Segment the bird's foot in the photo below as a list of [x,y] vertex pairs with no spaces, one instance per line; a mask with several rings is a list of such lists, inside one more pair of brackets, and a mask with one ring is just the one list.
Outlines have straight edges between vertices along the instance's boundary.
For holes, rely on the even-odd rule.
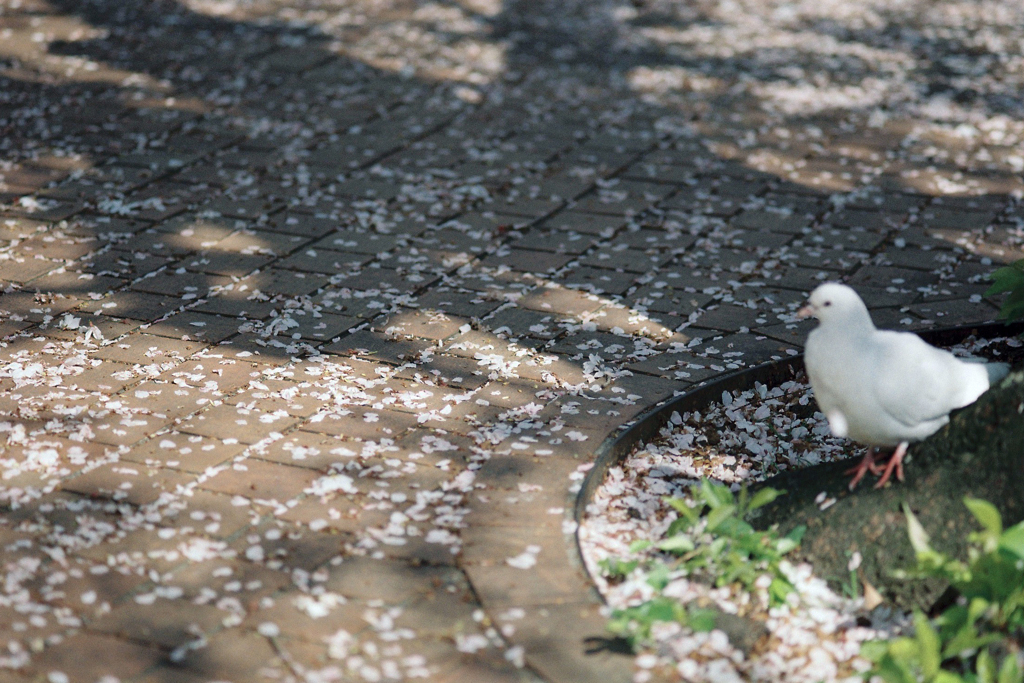
[[877,475],[884,470],[882,466],[877,463],[874,448],[869,448],[864,457],[858,465],[845,471],[845,474],[855,474],[849,485],[849,490],[853,490],[869,470],[873,474]]
[[904,476],[902,460],[908,448],[908,442],[902,442],[896,449],[889,461],[881,477],[874,487],[876,489],[883,487],[888,481],[893,472],[895,471],[897,480],[904,481]]

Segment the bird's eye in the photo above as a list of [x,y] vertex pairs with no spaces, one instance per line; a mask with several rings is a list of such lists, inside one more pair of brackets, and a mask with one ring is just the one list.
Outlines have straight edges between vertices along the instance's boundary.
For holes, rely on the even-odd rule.
[[824,301],[824,306],[827,307],[831,306],[832,304],[832,302],[830,301],[826,301],[825,303]]

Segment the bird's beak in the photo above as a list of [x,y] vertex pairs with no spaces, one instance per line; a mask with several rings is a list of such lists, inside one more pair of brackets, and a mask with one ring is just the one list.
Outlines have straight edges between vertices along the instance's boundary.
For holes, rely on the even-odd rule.
[[813,316],[815,312],[815,308],[810,304],[805,305],[805,306],[798,310],[797,315],[798,319],[805,319]]

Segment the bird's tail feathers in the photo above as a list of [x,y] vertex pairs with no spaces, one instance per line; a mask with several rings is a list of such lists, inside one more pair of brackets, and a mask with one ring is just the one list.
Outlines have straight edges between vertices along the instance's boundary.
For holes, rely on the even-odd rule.
[[986,363],[985,367],[988,373],[989,385],[993,386],[1007,376],[1011,369],[1009,364],[1005,363]]
[[990,362],[983,358],[969,356],[958,359],[964,362],[981,365],[985,368],[989,384],[989,387],[993,386],[1009,374],[1011,367],[1008,363],[996,362]]

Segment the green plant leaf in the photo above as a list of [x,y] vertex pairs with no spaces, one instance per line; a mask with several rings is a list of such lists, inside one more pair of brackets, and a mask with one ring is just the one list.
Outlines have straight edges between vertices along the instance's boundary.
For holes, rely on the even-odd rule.
[[1015,320],[1021,317],[1021,311],[1024,310],[1024,285],[1012,290],[1002,304],[998,318],[1010,320]]
[[875,668],[870,672],[878,675],[887,683],[917,683],[916,678],[910,670],[908,665],[892,654],[890,647],[888,652],[881,658]]
[[892,641],[889,652],[899,659],[908,661],[916,659],[918,655],[919,645],[915,639],[907,637],[898,637]]
[[929,543],[930,538],[917,518],[905,502],[902,505],[908,524],[908,532],[910,542],[917,555],[935,554]]
[[720,484],[717,484],[708,479],[701,480],[701,492],[702,496],[709,506],[714,509],[728,505],[734,505],[734,498],[728,487]]
[[694,631],[701,632],[707,632],[713,630],[716,625],[716,615],[714,611],[703,609],[694,609],[689,612],[689,619],[688,624]]
[[766,487],[759,490],[752,496],[747,506],[746,510],[751,511],[759,508],[771,503],[780,496],[786,494],[786,490],[778,490],[770,487]]
[[628,550],[632,553],[636,553],[645,550],[654,544],[650,541],[645,539],[641,539],[631,543]]
[[864,642],[861,646],[860,655],[869,661],[876,662],[880,661],[882,657],[888,653],[888,642],[883,640],[874,640]]
[[925,680],[932,679],[938,673],[941,662],[941,646],[938,634],[924,614],[915,610],[913,618],[915,626],[918,654]]
[[639,564],[639,560],[624,561],[618,558],[608,558],[598,563],[608,577],[613,578],[628,576]]
[[693,540],[686,536],[681,535],[677,535],[666,539],[657,545],[658,549],[676,554],[684,554],[692,551],[696,548]]
[[1002,533],[998,544],[999,548],[1009,552],[1020,558],[1024,558],[1024,521],[1011,527]]
[[969,510],[983,527],[986,531],[995,536],[1002,534],[1002,521],[1001,516],[996,507],[987,501],[975,498],[965,497],[964,503]]
[[1021,261],[1017,261],[1009,266],[1002,267],[993,272],[990,277],[993,281],[993,285],[985,292],[984,296],[992,296],[1003,292],[1010,291],[1018,287],[1024,286],[1024,266],[1021,265]]
[[976,658],[975,669],[979,683],[996,683],[996,676],[995,663],[990,653],[986,650],[981,650]]
[[661,598],[649,601],[643,605],[646,609],[642,613],[649,621],[661,621],[665,622],[676,621],[679,614],[677,607],[681,607],[674,601],[669,599]]
[[704,505],[691,506],[685,499],[677,498],[666,498],[665,502],[682,515],[691,525],[697,521]]
[[[748,523],[737,517],[731,516],[726,516],[715,528],[716,533],[735,539],[740,540],[748,539],[758,536],[753,529]],[[734,514],[740,511],[734,508]],[[710,525],[711,514],[708,515]]]
[[646,581],[652,588],[659,591],[663,590],[668,583],[669,579],[669,570],[667,566],[663,564],[660,564],[655,566],[647,576]]
[[776,542],[776,550],[780,555],[784,555],[790,552],[798,546],[807,530],[807,526],[801,525],[792,530],[783,538]]
[[771,582],[768,590],[770,602],[773,606],[776,606],[784,604],[788,595],[793,591],[793,587],[788,580],[778,577],[774,577]]
[[687,532],[693,525],[692,521],[683,517],[679,517],[670,524],[665,533],[666,536],[674,536],[678,534]]
[[997,683],[1020,683],[1024,682],[1024,674],[1021,670],[1015,655],[1012,653],[1004,658],[997,679]]
[[706,529],[709,532],[713,532],[723,522],[736,514],[736,506],[732,504],[724,504],[713,508],[707,516]]

